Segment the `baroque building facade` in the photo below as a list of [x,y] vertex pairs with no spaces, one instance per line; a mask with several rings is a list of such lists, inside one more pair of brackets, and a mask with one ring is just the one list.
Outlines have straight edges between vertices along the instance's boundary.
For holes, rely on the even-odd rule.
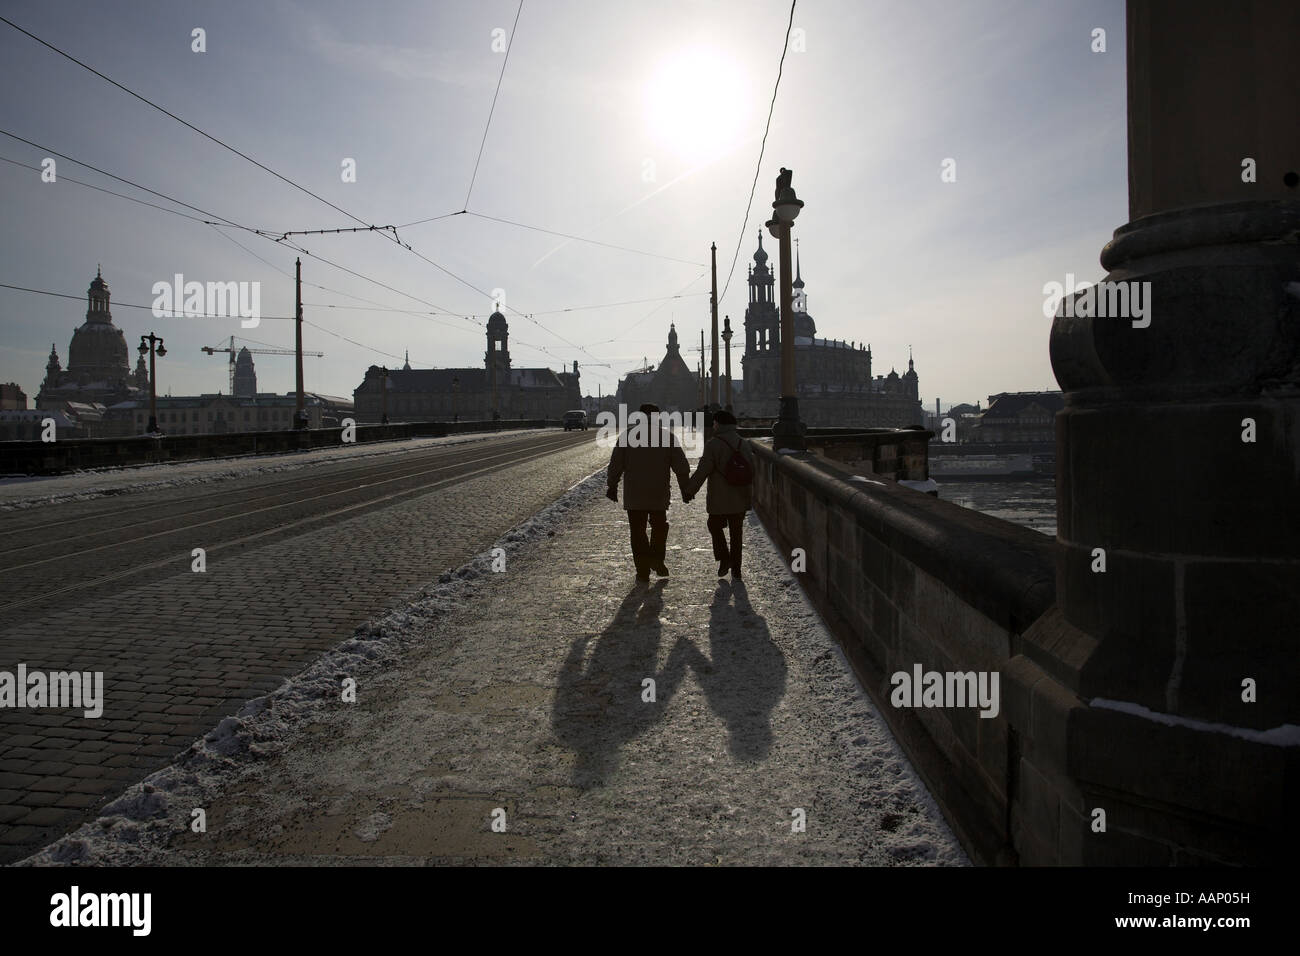
[[[99,269],[88,290],[88,307],[83,324],[75,329],[68,350],[68,367],[61,366],[56,346],[52,345],[43,381],[34,408],[55,418],[58,438],[115,437],[143,434],[148,426],[150,404],[148,371],[143,354],[138,357],[134,371],[128,365],[129,348],[123,331],[112,322],[110,291]],[[252,356],[245,347],[238,355],[235,371],[236,395],[204,394],[189,396],[158,395],[156,399],[158,426],[163,434],[187,435],[292,429],[296,394],[257,393]],[[304,398],[310,427],[336,426],[353,411],[350,400],[308,392]],[[44,415],[34,412],[7,416],[0,427],[0,440],[37,440]]]
[[697,374],[689,369],[681,355],[675,324],[670,324],[665,356],[657,367],[630,373],[621,380],[616,395],[618,403],[625,404],[630,413],[646,403],[653,403],[665,412],[694,410],[700,406],[700,382]]
[[[577,360],[569,372],[557,372],[547,368],[515,368],[508,352],[508,322],[498,310],[487,321],[487,347],[482,368],[411,369],[408,359],[401,368],[387,371],[387,413],[389,421],[454,420],[492,421],[494,414],[503,419],[561,419],[566,411],[583,408]],[[369,366],[362,383],[354,391],[355,418],[360,423],[377,423],[382,420],[385,400],[384,371],[378,366]]]
[[51,348],[46,368],[46,375],[36,398],[35,409],[63,410],[68,402],[109,407],[148,394],[148,373],[141,355],[133,372],[129,365],[129,351],[123,331],[113,323],[111,311],[111,293],[98,269],[88,289],[88,305],[84,322],[74,330],[69,347],[67,369],[62,368],[54,343]]
[[[800,418],[808,426],[904,427],[922,422],[918,375],[909,355],[908,371],[900,376],[893,368],[888,375],[872,375],[872,353],[869,345],[817,337],[817,327],[808,309],[800,263],[792,285],[793,305],[795,376]],[[745,343],[741,361],[743,386],[735,391],[735,410],[741,417],[774,418],[778,415],[781,390],[781,315],[775,287],[775,270],[769,267],[760,232],[759,245],[748,273],[749,299],[744,321]]]

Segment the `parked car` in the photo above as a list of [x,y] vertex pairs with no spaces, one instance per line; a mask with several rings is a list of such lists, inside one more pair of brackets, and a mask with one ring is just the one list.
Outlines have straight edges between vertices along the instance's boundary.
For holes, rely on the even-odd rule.
[[588,426],[587,413],[583,410],[572,410],[566,412],[563,417],[563,423],[565,431],[580,428],[587,431]]

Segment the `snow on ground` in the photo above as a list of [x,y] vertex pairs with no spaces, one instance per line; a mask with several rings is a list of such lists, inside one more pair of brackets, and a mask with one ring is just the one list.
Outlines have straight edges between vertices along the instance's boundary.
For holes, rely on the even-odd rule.
[[[606,476],[602,469],[496,541],[515,571],[510,582],[491,572],[492,548],[419,593],[410,604],[367,624],[300,674],[222,721],[169,766],[128,789],[88,823],[18,865],[201,865],[205,863],[408,863],[431,857],[473,862],[511,862],[482,846],[493,837],[469,833],[456,851],[431,849],[447,832],[439,809],[475,795],[516,794],[512,839],[536,852],[518,862],[692,864],[718,861],[766,864],[965,865],[969,862],[878,710],[858,685],[844,656],[752,515],[746,535],[747,575],[758,615],[695,597],[723,592],[697,574],[707,562],[702,509],[675,518],[683,546],[675,551],[673,602],[647,622],[608,619],[625,581],[586,605],[573,604],[574,589],[607,579],[610,555],[626,559],[622,512],[602,500]],[[598,705],[611,719],[591,719],[581,696],[624,669],[644,637],[643,628],[662,629],[665,649],[677,637],[687,669],[675,693],[665,718],[645,725],[625,718],[643,705],[621,699]],[[187,833],[199,806],[226,818],[211,835],[236,842],[215,855]],[[588,642],[580,677],[559,675],[559,689],[547,687],[558,661],[555,640]],[[540,700],[483,716],[455,703],[535,688]],[[596,758],[591,769],[603,782],[592,791],[566,785],[571,751]],[[353,677],[372,700],[393,700],[393,709],[339,708],[340,684]],[[808,806],[809,832],[790,840],[788,816],[791,806]],[[349,836],[330,847],[329,827],[355,813]],[[760,769],[736,753],[774,747]],[[527,615],[526,621],[485,623],[502,612]],[[753,720],[756,705],[773,705],[767,719]],[[553,615],[523,612],[544,605],[550,593]],[[449,695],[449,704],[429,707],[430,695]],[[618,530],[617,545],[592,532]],[[556,567],[566,554],[584,567]],[[436,794],[449,786],[452,798],[441,805]],[[433,768],[450,753],[454,767]]]
[[142,862],[140,854],[164,847],[169,839],[190,827],[190,808],[210,805],[209,797],[253,761],[282,752],[295,733],[336,707],[341,677],[349,676],[359,681],[399,661],[402,650],[425,633],[431,624],[473,601],[477,579],[490,574],[494,549],[503,548],[508,560],[537,538],[555,534],[569,513],[604,494],[606,472],[602,469],[572,487],[563,497],[504,534],[494,546],[419,593],[405,606],[358,627],[352,636],[270,694],[248,701],[236,715],[225,718],[172,764],[135,785],[103,808],[99,819],[82,827],[20,863],[52,864],[121,865]]
[[488,441],[495,438],[535,434],[539,429],[522,429],[429,438],[342,445],[281,453],[95,469],[54,476],[20,476],[0,477],[0,512],[112,495],[127,494],[299,470],[317,465],[401,454],[430,447]]

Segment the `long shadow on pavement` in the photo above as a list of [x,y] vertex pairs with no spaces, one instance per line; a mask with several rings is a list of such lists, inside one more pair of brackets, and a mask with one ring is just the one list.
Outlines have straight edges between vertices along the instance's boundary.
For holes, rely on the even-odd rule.
[[720,579],[710,607],[709,637],[710,653],[707,657],[687,640],[686,659],[693,669],[713,711],[723,719],[729,730],[729,752],[739,760],[751,762],[763,760],[769,755],[773,739],[770,714],[784,694],[787,672],[783,654],[772,638],[766,620],[753,610],[744,582]]
[[[655,671],[662,628],[659,617],[663,607],[663,579],[651,585],[636,585],[623,600],[614,618],[598,637],[588,657],[589,635],[581,635],[574,640],[562,667],[552,715],[552,730],[560,743],[578,754],[572,777],[574,785],[583,789],[602,786],[617,764],[619,747],[646,731],[664,712],[664,706],[685,674],[684,654],[675,647],[662,673]],[[653,704],[642,700],[644,678],[655,679],[656,700]]]

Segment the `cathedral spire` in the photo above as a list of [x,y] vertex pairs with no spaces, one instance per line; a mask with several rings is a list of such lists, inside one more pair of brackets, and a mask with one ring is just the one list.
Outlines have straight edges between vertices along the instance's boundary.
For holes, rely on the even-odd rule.
[[796,253],[796,262],[797,266],[796,271],[796,278],[792,284],[793,288],[800,289],[804,288],[804,283],[801,277],[801,268],[799,262],[799,254],[798,247],[799,239],[795,237]]

